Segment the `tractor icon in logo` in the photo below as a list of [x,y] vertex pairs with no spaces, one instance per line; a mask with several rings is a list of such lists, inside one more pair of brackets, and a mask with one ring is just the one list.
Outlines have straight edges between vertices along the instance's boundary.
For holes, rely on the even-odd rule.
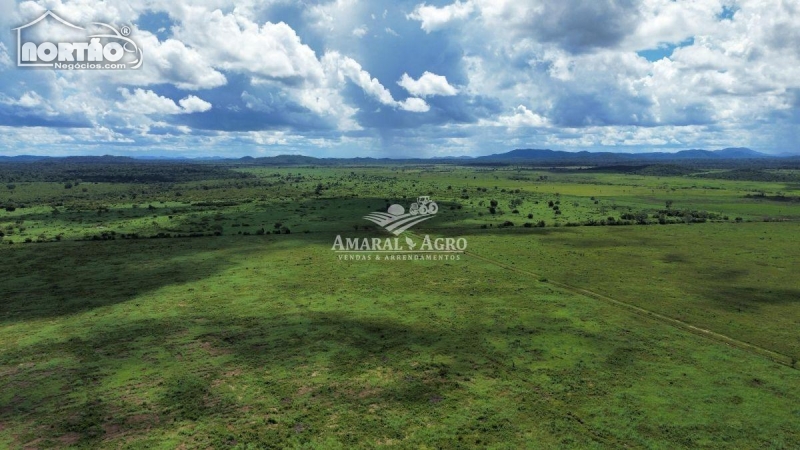
[[430,196],[421,196],[417,198],[417,203],[412,203],[409,209],[409,213],[412,215],[425,215],[429,214],[432,215],[438,213],[438,206],[435,202],[431,201]]
[[438,205],[431,200],[429,196],[419,196],[416,202],[411,204],[407,214],[403,205],[394,204],[389,207],[386,213],[380,212],[373,212],[363,217],[368,220],[382,227],[397,236],[408,229],[424,221],[434,217],[438,210]]

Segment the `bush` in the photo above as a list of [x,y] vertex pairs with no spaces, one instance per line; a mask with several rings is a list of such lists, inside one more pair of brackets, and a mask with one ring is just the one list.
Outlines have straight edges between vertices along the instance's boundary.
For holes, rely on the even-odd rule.
[[530,214],[530,212],[527,216],[528,219],[533,219],[533,214]]

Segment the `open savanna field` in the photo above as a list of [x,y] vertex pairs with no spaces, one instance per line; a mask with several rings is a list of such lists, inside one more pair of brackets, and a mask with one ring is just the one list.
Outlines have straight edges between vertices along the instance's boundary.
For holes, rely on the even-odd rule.
[[[799,448],[800,436],[800,170],[655,165],[629,168],[462,167],[453,165],[400,165],[345,167],[277,167],[214,163],[41,163],[0,163],[0,448],[516,448]],[[440,206],[437,215],[398,237],[419,243],[425,235],[467,239],[467,252],[445,261],[348,261],[332,250],[335,237],[382,239],[395,237],[362,217],[397,203],[407,208],[419,196],[429,196]]]

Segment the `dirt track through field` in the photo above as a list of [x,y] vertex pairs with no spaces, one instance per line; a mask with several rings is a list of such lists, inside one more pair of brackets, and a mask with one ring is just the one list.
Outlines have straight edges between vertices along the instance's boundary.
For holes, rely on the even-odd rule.
[[[599,300],[604,302],[653,319],[706,338],[766,357],[775,362],[796,370],[800,369],[797,362],[790,356],[727,336],[710,330],[701,328],[680,320],[672,318],[656,312],[597,293],[587,289],[551,280],[547,280],[548,284],[570,292]],[[530,271],[514,267],[507,264],[475,253],[471,251],[464,251],[465,254],[497,266],[525,275],[540,279],[540,275]]]

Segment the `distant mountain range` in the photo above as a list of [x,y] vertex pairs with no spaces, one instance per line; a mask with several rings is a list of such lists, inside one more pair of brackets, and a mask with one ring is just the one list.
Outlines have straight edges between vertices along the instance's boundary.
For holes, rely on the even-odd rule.
[[533,149],[518,149],[504,153],[478,157],[473,159],[478,161],[517,162],[555,161],[596,162],[606,163],[632,161],[667,161],[709,159],[715,160],[724,159],[750,159],[775,158],[775,156],[759,152],[746,148],[727,148],[714,151],[696,149],[679,151],[674,153],[660,152],[638,153],[590,152],[584,151],[574,152]]
[[0,162],[25,162],[46,161],[76,163],[129,163],[134,161],[143,162],[226,162],[243,164],[278,166],[360,164],[436,163],[478,165],[534,163],[535,164],[616,164],[653,162],[657,163],[706,160],[711,161],[733,160],[798,159],[800,156],[787,154],[775,155],[766,154],[747,148],[726,148],[713,151],[697,149],[685,150],[672,153],[663,152],[631,153],[578,151],[580,152],[558,151],[546,149],[516,149],[508,152],[476,157],[462,156],[454,157],[416,158],[395,159],[387,158],[321,158],[299,155],[281,155],[269,157],[254,157],[248,156],[240,158],[207,157],[197,158],[159,156],[158,157],[94,156],[53,157],[27,155],[13,156],[0,156]]

